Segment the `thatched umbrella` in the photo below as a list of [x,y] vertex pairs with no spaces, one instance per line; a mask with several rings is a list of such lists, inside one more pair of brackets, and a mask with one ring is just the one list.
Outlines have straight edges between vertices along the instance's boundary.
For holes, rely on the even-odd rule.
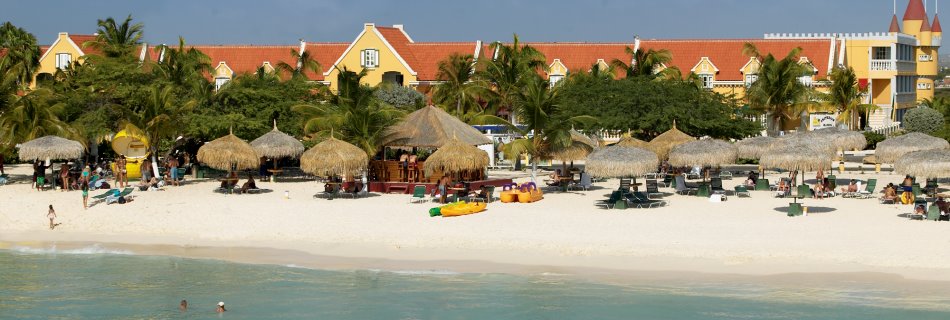
[[483,150],[471,145],[464,143],[457,139],[452,139],[429,156],[424,163],[424,169],[427,176],[438,170],[444,173],[459,173],[465,171],[483,170],[488,166],[489,162],[488,153]]
[[613,145],[616,145],[626,147],[634,147],[646,149],[649,149],[649,143],[645,141],[635,138],[629,133],[624,134],[618,142]]
[[573,129],[570,131],[571,141],[571,145],[561,150],[555,152],[550,156],[554,159],[564,162],[571,162],[585,159],[593,150],[599,146],[599,143],[593,139]]
[[768,136],[758,136],[756,137],[752,137],[737,141],[735,144],[737,151],[737,157],[745,159],[759,159],[772,145],[776,139]]
[[626,147],[614,145],[599,149],[590,154],[587,159],[585,167],[587,172],[594,176],[609,178],[616,177],[634,177],[655,171],[659,162],[657,155],[651,151],[642,148],[632,147]]
[[408,115],[399,123],[387,129],[382,140],[382,145],[392,147],[424,147],[437,148],[446,144],[454,137],[463,143],[471,145],[480,145],[493,143],[490,139],[479,131],[439,108],[430,105]]
[[934,150],[925,150],[908,153],[900,157],[895,163],[895,171],[900,173],[923,178],[940,178],[950,176],[950,150],[946,149],[938,149]]
[[697,166],[704,167],[708,166],[715,167],[719,167],[723,165],[735,163],[737,156],[737,152],[734,145],[726,141],[708,139],[710,140],[701,140],[684,143],[673,147],[669,154],[669,164],[676,167],[689,166]]
[[333,176],[355,176],[366,170],[369,161],[368,156],[363,150],[347,142],[339,140],[333,137],[331,132],[331,137],[315,145],[310,149],[303,153],[300,159],[301,170],[308,173],[320,176],[326,175]]
[[200,147],[197,153],[197,157],[198,161],[216,169],[229,171],[233,168],[237,170],[253,169],[259,167],[259,158],[256,151],[245,141],[231,133],[227,135],[207,143]]
[[51,159],[51,160],[66,159],[76,159],[81,157],[85,151],[85,147],[79,142],[51,135],[39,138],[20,144],[18,153],[20,161],[29,161]]
[[778,168],[802,173],[802,178],[804,182],[804,172],[821,170],[830,167],[834,152],[825,146],[805,143],[801,141],[787,141],[781,144],[776,144],[762,155],[759,161],[762,166],[769,168]]
[[923,133],[914,132],[887,139],[878,143],[875,151],[876,163],[895,163],[901,156],[915,151],[941,149],[946,149],[950,148],[950,143],[944,139],[931,136]]
[[276,120],[274,120],[274,126],[272,130],[252,141],[250,144],[260,157],[267,157],[273,159],[274,169],[277,170],[277,159],[289,157],[294,158],[298,157],[304,152],[305,148],[303,144],[295,138],[287,134],[280,131],[277,127]]
[[676,128],[675,119],[672,128],[656,137],[649,142],[649,149],[653,151],[661,159],[666,159],[669,157],[669,153],[672,148],[678,145],[696,140],[697,139],[684,133]]

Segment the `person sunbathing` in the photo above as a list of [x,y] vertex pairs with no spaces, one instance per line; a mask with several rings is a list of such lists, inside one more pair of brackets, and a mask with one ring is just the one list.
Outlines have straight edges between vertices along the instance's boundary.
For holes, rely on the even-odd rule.
[[821,183],[820,182],[816,182],[814,188],[814,198],[819,199],[823,199],[825,195],[826,189],[825,191],[825,186]]
[[549,180],[545,183],[549,186],[555,187],[560,186],[560,179],[561,173],[560,169],[556,169],[551,175],[549,175],[550,180]]
[[884,188],[884,194],[881,198],[882,202],[891,201],[891,202],[895,201],[898,197],[896,193],[896,190],[892,183],[890,184]]
[[857,188],[856,180],[852,179],[847,187],[841,187],[842,193],[853,193],[858,191],[858,186]]
[[915,206],[914,213],[914,215],[926,215],[926,211],[923,204]]
[[248,180],[243,184],[240,190],[240,193],[246,193],[250,190],[254,189],[258,189],[257,188],[255,181],[251,175],[249,173],[248,178]]

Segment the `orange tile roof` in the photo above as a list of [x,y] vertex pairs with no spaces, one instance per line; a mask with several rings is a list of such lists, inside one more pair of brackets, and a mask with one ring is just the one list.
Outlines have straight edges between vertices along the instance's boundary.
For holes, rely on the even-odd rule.
[[932,29],[932,32],[941,32],[942,34],[942,28],[940,24],[939,19],[937,14],[935,14],[931,29]]
[[[568,43],[525,43],[541,52],[546,57],[546,66],[550,66],[557,58],[570,72],[588,72],[593,64],[597,63],[598,59],[603,59],[603,61],[609,65],[614,59],[618,59],[622,61],[629,61],[630,57],[625,52],[626,47],[633,47],[633,43]],[[622,76],[622,70],[616,70],[619,76]]]
[[927,17],[926,11],[923,4],[921,0],[910,0],[907,7],[904,15],[902,20],[925,20]]
[[68,37],[81,49],[84,54],[102,54],[101,50],[91,46],[86,46],[85,43],[91,41],[96,41],[96,35],[76,35],[70,34]]
[[[299,45],[275,45],[269,46],[247,45],[195,45],[194,47],[209,56],[211,65],[215,69],[222,61],[237,75],[247,73],[254,73],[266,60],[275,68],[279,62],[285,62],[292,65],[295,63],[291,54],[291,50],[299,50]],[[329,68],[345,49],[349,45],[346,43],[307,43],[306,52],[310,52],[312,58],[318,62],[322,68]],[[307,71],[306,75],[310,80],[320,81],[324,80],[322,72],[318,73]],[[158,58],[158,50],[152,49],[150,55],[155,62]]]
[[443,60],[453,54],[470,54],[474,55],[477,42],[436,42],[414,43],[400,29],[391,27],[381,27],[377,26],[376,28],[383,37],[409,66],[412,70],[416,72],[418,81],[433,81],[437,80],[438,68],[438,62]]
[[782,58],[795,47],[802,47],[801,56],[807,57],[810,62],[818,69],[816,79],[826,78],[831,48],[830,40],[825,39],[755,40],[730,39],[728,40],[647,40],[641,41],[641,48],[648,49],[667,49],[671,51],[672,57],[671,65],[679,68],[685,76],[703,57],[707,57],[720,70],[716,77],[716,81],[738,81],[744,79],[739,69],[749,61],[749,57],[741,54],[744,43],[749,42],[753,43],[762,55],[772,54],[778,58]]
[[889,32],[896,33],[900,33],[900,25],[897,18],[896,14],[892,16],[891,24],[890,22]]

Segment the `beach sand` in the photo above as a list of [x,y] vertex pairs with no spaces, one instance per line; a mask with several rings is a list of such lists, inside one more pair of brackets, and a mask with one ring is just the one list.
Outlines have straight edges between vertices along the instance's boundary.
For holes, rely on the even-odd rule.
[[[83,211],[80,192],[33,191],[26,182],[0,186],[0,249],[88,243],[103,243],[136,247],[135,253],[203,257],[253,263],[291,264],[330,269],[446,269],[463,272],[574,273],[578,270],[596,270],[601,274],[642,272],[687,274],[748,275],[784,277],[794,274],[847,274],[851,276],[950,281],[950,252],[944,250],[950,241],[950,223],[912,221],[901,215],[911,212],[911,206],[879,204],[876,199],[804,199],[809,216],[790,218],[784,213],[791,199],[774,198],[772,192],[753,191],[751,198],[730,196],[727,202],[713,203],[701,197],[673,195],[671,188],[661,188],[671,206],[651,209],[603,210],[593,205],[618,186],[617,179],[599,183],[590,191],[546,192],[543,201],[527,204],[492,203],[484,213],[454,218],[428,217],[428,211],[435,203],[410,204],[408,195],[375,194],[369,198],[324,200],[311,197],[323,188],[316,182],[258,182],[258,186],[274,192],[254,195],[225,195],[212,192],[217,182],[192,180],[180,187],[169,187],[165,191],[135,192],[135,201],[122,205],[101,203]],[[902,175],[887,173],[835,172],[839,180],[878,178],[878,190],[889,182],[900,182]],[[50,232],[45,208],[51,204],[56,208],[61,225]],[[29,166],[7,166],[14,175],[27,175]],[[743,181],[744,177],[724,181],[726,190]],[[780,175],[769,174],[770,181],[777,181]]]

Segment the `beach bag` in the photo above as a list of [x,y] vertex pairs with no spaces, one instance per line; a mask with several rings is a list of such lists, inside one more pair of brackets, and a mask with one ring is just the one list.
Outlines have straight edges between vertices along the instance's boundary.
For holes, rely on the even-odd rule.
[[117,200],[118,203],[120,204],[124,204],[128,201],[124,198],[126,197],[119,197]]

